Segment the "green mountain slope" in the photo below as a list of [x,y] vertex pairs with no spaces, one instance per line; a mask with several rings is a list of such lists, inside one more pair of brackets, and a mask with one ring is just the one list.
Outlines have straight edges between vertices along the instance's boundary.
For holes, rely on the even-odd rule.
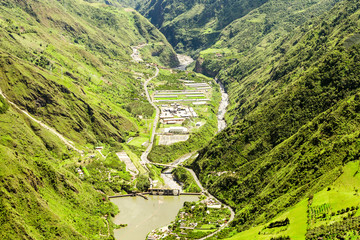
[[236,20],[227,26],[222,32],[217,42],[210,48],[201,52],[197,62],[195,70],[211,76],[216,76],[222,69],[226,69],[233,65],[237,67],[238,71],[237,78],[244,77],[251,69],[255,69],[262,65],[263,61],[274,56],[280,41],[297,27],[309,20],[318,16],[331,9],[338,0],[326,0],[306,1],[302,0],[292,1],[286,1],[270,0],[245,16]]
[[117,210],[109,203],[102,200],[104,195],[95,191],[91,185],[83,182],[69,169],[62,166],[65,160],[72,159],[71,155],[63,143],[51,134],[10,107],[6,113],[1,114],[0,159],[0,177],[1,185],[0,189],[1,201],[0,205],[1,239],[102,239],[99,234],[108,235],[105,219],[101,218],[107,214],[112,216]]
[[[143,64],[134,63],[130,56],[132,52],[131,46],[144,43],[155,44],[160,54],[150,54],[142,56],[152,61],[176,66],[178,62],[174,51],[163,35],[146,19],[134,11],[100,3],[78,0],[35,0],[25,1],[5,0],[0,2],[0,90],[7,98],[0,96],[0,239],[112,239],[111,235],[115,226],[110,219],[118,210],[106,199],[107,195],[128,192],[134,186],[130,182],[131,177],[113,152],[121,150],[121,143],[127,139],[129,135],[139,130],[136,115],[143,114],[140,110],[132,111],[131,104],[134,98],[141,103],[149,115],[150,106],[143,95],[142,83],[143,79],[154,74],[154,70]],[[93,148],[98,145],[105,146],[104,158]],[[73,149],[71,145],[75,146],[81,153]]]
[[343,165],[359,158],[359,93],[359,54],[360,49],[358,40],[360,5],[357,1],[341,1],[336,7],[322,17],[302,26],[280,41],[274,51],[272,57],[266,59],[260,66],[245,71],[242,65],[235,64],[220,76],[223,81],[227,82],[232,101],[230,117],[234,124],[223,132],[206,148],[201,152],[199,157],[193,164],[201,179],[211,192],[235,208],[237,212],[236,219],[233,225],[240,231],[267,222],[294,204],[329,185],[341,175]]
[[201,1],[197,0],[187,1],[158,0],[156,1],[148,1],[145,3],[139,3],[138,10],[151,21],[154,25],[158,27],[175,49],[180,52],[195,52],[210,47],[217,39],[222,29],[234,20],[245,15],[254,9],[264,4],[268,0],[227,0],[229,1],[217,0]]
[[[68,137],[82,143],[108,140],[112,138],[116,141],[123,139],[126,131],[135,130],[136,126],[130,119],[130,115],[120,108],[133,99],[139,97],[141,90],[141,82],[135,80],[134,72],[138,66],[131,64],[130,54],[131,50],[129,46],[148,41],[165,43],[161,46],[169,57],[163,56],[166,61],[172,56],[176,58],[163,36],[141,16],[135,12],[128,12],[115,8],[70,1],[50,7],[47,3],[37,2],[31,3],[27,1],[16,5],[10,2],[3,2],[1,28],[2,39],[1,43],[2,59],[1,69],[2,79],[0,87],[9,98],[17,104],[24,107],[31,113],[41,118],[50,125]],[[103,129],[108,129],[111,134],[107,134]],[[88,12],[83,18],[81,12]],[[140,67],[139,71],[148,71]],[[94,95],[99,95],[95,100]]]

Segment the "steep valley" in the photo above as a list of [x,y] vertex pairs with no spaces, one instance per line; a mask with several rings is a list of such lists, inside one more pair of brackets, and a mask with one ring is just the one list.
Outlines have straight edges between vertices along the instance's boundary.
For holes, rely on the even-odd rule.
[[[359,185],[360,147],[360,36],[360,3],[355,0],[263,0],[194,1],[180,0],[2,0],[0,7],[0,239],[118,239],[120,230],[126,229],[126,219],[137,215],[129,229],[134,232],[145,223],[151,231],[146,239],[257,239],[261,240],[304,239],[358,239],[360,235]],[[194,194],[200,196],[172,196],[167,201],[165,196],[146,196],[153,191],[169,191],[173,193]],[[173,222],[161,221],[161,226],[155,223],[162,213]],[[131,194],[125,202],[115,197]],[[145,209],[142,215],[136,205],[141,203]],[[146,231],[137,234],[142,240]],[[183,202],[182,197],[196,202]]]

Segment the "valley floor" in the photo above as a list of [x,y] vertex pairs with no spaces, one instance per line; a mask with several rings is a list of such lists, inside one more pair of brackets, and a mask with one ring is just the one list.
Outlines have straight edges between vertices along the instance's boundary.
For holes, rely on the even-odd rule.
[[[162,115],[166,114],[173,119],[173,110],[165,113],[164,109],[170,109],[180,105],[176,100],[166,104],[167,100],[163,98],[159,101],[157,97],[163,94],[174,95],[185,94],[191,99],[192,91],[196,91],[193,105],[199,101],[203,103],[203,99],[196,99],[200,93],[205,94],[208,98],[212,98],[212,92],[216,91],[211,89],[209,85],[201,83],[198,84],[193,81],[180,79],[173,89],[167,92],[163,90],[161,92],[151,90],[156,93],[151,96],[149,89],[149,84],[154,85],[151,80],[156,80],[160,72],[159,68],[155,65],[155,74],[150,78],[144,81],[144,86],[145,94],[149,102],[156,110],[154,119],[151,123],[150,138],[147,143],[144,142],[147,146],[141,156],[141,166],[148,171],[152,163],[148,158],[149,153],[151,152],[156,143],[160,145],[164,142],[164,137],[181,139],[180,142],[186,142],[190,137],[188,132],[184,135],[173,133],[169,135],[164,135],[163,131],[167,129],[186,129],[183,127],[177,127],[172,124],[168,125]],[[191,158],[193,159],[197,156],[195,152],[184,155],[175,161],[168,164],[173,167],[161,171],[161,181],[150,178],[150,188],[167,188],[184,190],[179,181],[175,179],[172,173],[177,167]],[[228,226],[234,218],[235,213],[231,208],[225,205],[219,209],[227,209],[229,216],[225,223],[212,228],[212,231],[203,233],[201,239],[209,238]],[[194,119],[190,119],[191,122],[198,122],[196,128],[192,127],[195,131],[206,123],[206,119],[198,118],[199,109],[208,108],[206,103],[202,106],[198,107],[194,106],[190,108],[191,104],[185,104],[184,110],[188,109],[188,114],[193,115]],[[218,117],[219,121],[218,132],[224,129],[226,125],[224,119],[228,98],[222,87],[221,104],[219,104]],[[208,193],[202,186],[194,171],[190,169],[185,169],[191,174],[187,177],[193,181],[200,188],[206,199],[212,203],[220,203],[216,198]],[[133,47],[134,52],[132,56],[134,61],[141,62],[142,60],[137,51],[142,46]],[[159,231],[154,231],[149,238],[150,240],[152,235],[156,240],[159,236]],[[182,57],[185,61],[185,65],[191,63],[190,58]],[[131,138],[128,142],[128,144],[134,143],[135,138]],[[189,90],[180,90],[182,86],[189,87]],[[160,141],[155,141],[157,134],[160,134]],[[127,163],[128,169],[132,168],[131,164]],[[175,141],[171,144],[164,145],[171,145],[180,141]],[[193,90],[193,87],[198,88],[197,90]],[[195,221],[191,224],[197,224]],[[160,119],[162,123],[159,123]],[[168,141],[172,141],[170,138]],[[178,118],[182,120],[183,118]],[[139,145],[144,146],[144,144]],[[182,139],[185,136],[187,137]]]

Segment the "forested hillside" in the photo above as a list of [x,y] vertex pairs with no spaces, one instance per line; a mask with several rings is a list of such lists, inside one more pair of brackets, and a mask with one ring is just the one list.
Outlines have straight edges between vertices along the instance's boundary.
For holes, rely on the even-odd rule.
[[[161,33],[136,12],[129,12],[112,7],[78,1],[65,1],[52,6],[45,2],[32,2],[26,1],[18,3],[10,1],[2,1],[2,16],[1,24],[2,78],[0,87],[8,98],[43,120],[68,137],[81,143],[101,141],[121,140],[126,131],[134,130],[135,126],[127,116],[131,116],[119,107],[124,106],[134,98],[138,98],[141,91],[141,82],[135,80],[134,73],[137,67],[146,74],[146,70],[142,69],[131,62],[130,54],[132,53],[130,46],[146,42],[152,43],[163,42],[163,54],[159,56],[161,61],[170,62],[171,58],[176,59],[175,54]],[[98,98],[94,101],[93,94],[99,94]],[[82,12],[88,13],[83,16]]]
[[197,60],[195,70],[211,76],[216,76],[220,71],[224,72],[233,65],[239,69],[236,75],[237,78],[241,78],[250,72],[262,65],[263,62],[272,57],[277,50],[280,41],[297,27],[331,9],[338,0],[322,0],[308,1],[304,0],[288,1],[271,0],[244,16],[234,21],[223,30],[217,42],[208,49],[201,52]]
[[160,0],[154,1],[147,1],[138,5],[138,10],[154,24],[166,36],[168,40],[177,51],[194,53],[207,48],[214,44],[223,28],[236,19],[244,16],[252,10],[264,4],[268,0],[230,0],[226,1],[220,0],[214,0],[202,1],[198,0],[188,1]]
[[259,64],[247,67],[241,64],[234,64],[219,74],[219,78],[226,83],[232,100],[229,120],[234,124],[217,136],[208,147],[201,151],[200,155],[193,165],[202,180],[211,192],[235,208],[237,212],[236,220],[233,224],[239,232],[268,221],[284,210],[330,185],[344,172],[343,167],[351,161],[358,160],[360,155],[359,151],[360,95],[359,63],[360,43],[358,34],[360,23],[360,4],[353,0],[346,0],[339,3],[322,17],[311,20],[279,40],[275,44],[262,47],[265,53],[270,50],[272,54]]
[[[70,0],[57,1],[53,0],[29,0],[24,1],[6,0],[0,2],[0,91],[5,97],[0,96],[0,227],[0,239],[109,239],[115,226],[110,219],[118,210],[106,199],[107,195],[130,191],[130,176],[125,167],[113,153],[103,158],[94,151],[95,146],[107,146],[107,150],[112,149],[121,149],[120,143],[124,141],[130,133],[138,131],[138,123],[129,105],[135,98],[146,107],[150,107],[142,93],[142,79],[154,74],[153,69],[133,62],[130,56],[132,52],[131,46],[145,43],[157,45],[158,52],[145,57],[162,64],[176,66],[178,62],[174,51],[163,35],[146,19],[134,11],[94,1]],[[110,172],[118,177],[114,180],[110,180]],[[95,164],[92,159],[103,159]]]

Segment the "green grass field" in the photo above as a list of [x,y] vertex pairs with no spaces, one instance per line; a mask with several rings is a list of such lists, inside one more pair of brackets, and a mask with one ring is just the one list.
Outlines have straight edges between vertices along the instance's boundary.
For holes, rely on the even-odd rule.
[[282,220],[289,217],[290,223],[287,229],[276,234],[262,235],[258,234],[262,229],[268,225],[268,224],[261,225],[235,235],[229,239],[234,240],[246,240],[250,239],[255,240],[268,240],[273,237],[282,236],[289,236],[295,240],[300,240],[305,239],[306,228],[307,224],[306,221],[307,219],[306,214],[307,204],[307,200],[305,199],[292,208],[275,218],[271,222]]
[[[304,240],[308,225],[307,222],[307,209],[308,199],[303,199],[303,200],[288,210],[267,223],[250,229],[237,234],[230,238],[232,240],[246,240],[250,239],[259,240],[269,240],[273,237],[288,236],[293,240]],[[360,196],[358,192],[360,185],[359,161],[353,161],[343,167],[343,174],[330,186],[325,188],[318,193],[314,194],[311,206],[320,206],[324,204],[329,204],[332,212],[335,212],[342,209],[354,207],[360,205]],[[290,223],[286,230],[273,234],[260,235],[259,233],[271,222],[282,220],[289,217]],[[336,216],[336,215],[329,219],[323,220],[317,220],[316,224],[311,224],[310,228],[317,227],[324,224],[327,225],[342,220],[343,215]],[[360,211],[358,209],[356,216],[360,215]]]
[[145,168],[141,165],[140,161],[141,161],[139,157],[133,152],[131,150],[126,144],[124,144],[122,145],[125,151],[130,158],[133,163],[137,169],[138,169],[140,174],[143,174],[147,172]]
[[141,137],[133,137],[135,138],[128,143],[128,144],[133,146],[140,147],[140,148],[143,147],[142,144],[150,140],[149,139],[148,137],[143,137],[139,136]]

